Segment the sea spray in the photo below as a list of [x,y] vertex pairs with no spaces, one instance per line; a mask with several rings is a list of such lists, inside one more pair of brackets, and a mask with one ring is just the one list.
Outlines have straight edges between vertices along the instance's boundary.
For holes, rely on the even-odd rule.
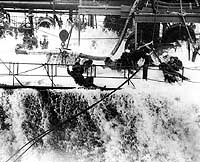
[[[140,162],[161,162],[165,161],[176,162],[183,162],[185,161],[198,162],[200,145],[199,139],[200,135],[200,107],[198,103],[191,102],[182,95],[175,93],[169,97],[165,92],[158,90],[154,92],[150,92],[141,90],[130,90],[129,91],[123,90],[111,95],[86,113],[67,123],[62,125],[39,141],[22,157],[21,162],[31,162],[35,161],[44,162],[70,161],[75,162],[109,162],[131,162],[135,161]],[[23,145],[45,131],[52,128],[58,123],[67,119],[91,105],[109,93],[110,92],[102,92],[98,90],[86,90],[82,89],[57,91],[51,90],[38,91],[29,89],[19,90],[1,90],[1,115],[5,116],[1,119],[0,142],[3,147],[0,152],[2,162]]]

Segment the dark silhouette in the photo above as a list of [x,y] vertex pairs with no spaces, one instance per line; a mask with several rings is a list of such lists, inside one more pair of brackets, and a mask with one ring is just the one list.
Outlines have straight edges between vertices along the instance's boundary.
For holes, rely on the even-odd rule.
[[47,49],[48,47],[49,42],[48,41],[46,37],[47,36],[42,36],[44,37],[43,41],[40,41],[40,45],[42,49]]
[[134,51],[126,50],[122,53],[122,54],[120,58],[115,61],[112,61],[109,57],[105,59],[105,65],[109,66],[110,68],[119,70],[123,69],[127,69],[130,72],[132,72],[132,70],[137,70],[138,68],[138,62],[142,57],[145,61],[144,64],[147,65],[151,64],[152,62],[151,56],[148,54],[153,50],[147,45],[147,46],[145,45]]
[[90,77],[84,78],[83,74],[84,72],[84,67],[82,65],[81,66],[79,62],[76,62],[72,67],[72,71],[69,70],[69,67],[67,67],[67,71],[70,76],[72,76],[76,84],[81,85],[79,86],[83,86],[87,88],[91,87],[95,87],[97,86],[93,84],[93,77]]
[[83,62],[84,73],[85,71],[86,73],[91,66],[92,66],[93,60],[90,59]]
[[72,76],[76,84],[81,85],[79,86],[84,86],[86,88],[93,88],[103,90],[112,90],[116,88],[106,88],[106,86],[102,87],[98,86],[93,83],[94,81],[93,77],[86,77],[86,79],[83,75],[84,71],[84,67],[82,64],[81,66],[79,62],[76,62],[72,67],[72,71],[69,70],[69,66],[67,66],[67,71],[70,76]]
[[177,76],[178,77],[184,80],[188,80],[189,79],[178,72],[178,71],[183,69],[183,65],[181,60],[178,59],[178,57],[172,57],[174,56],[170,57],[170,61],[169,61],[166,63],[164,63],[164,62],[159,65],[159,69],[161,69],[163,71],[164,79],[166,82],[173,83],[178,81],[178,80]]

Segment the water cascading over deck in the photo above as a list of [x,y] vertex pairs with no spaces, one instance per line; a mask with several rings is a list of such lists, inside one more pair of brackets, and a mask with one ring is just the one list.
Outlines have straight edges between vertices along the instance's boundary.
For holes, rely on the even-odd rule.
[[[184,97],[174,94],[170,97],[165,93],[158,94],[136,90],[122,90],[107,98],[102,102],[84,114],[73,120],[61,126],[40,140],[22,157],[21,162],[30,162],[34,161],[43,162],[52,162],[57,161],[62,162],[66,161],[75,162],[98,162],[102,161],[107,162],[116,162],[149,161],[156,162],[160,161],[179,162],[187,161],[198,162],[200,157],[199,152],[200,145],[199,138],[200,134],[199,123],[200,108],[198,104],[187,102]],[[80,90],[54,91],[48,90],[42,91],[38,91],[30,89],[18,90],[6,90],[0,89],[0,114],[1,112],[0,127],[0,161],[4,161],[17,150],[27,142],[49,129],[51,129],[58,123],[71,117],[104,97],[108,92],[101,92],[97,90]]]

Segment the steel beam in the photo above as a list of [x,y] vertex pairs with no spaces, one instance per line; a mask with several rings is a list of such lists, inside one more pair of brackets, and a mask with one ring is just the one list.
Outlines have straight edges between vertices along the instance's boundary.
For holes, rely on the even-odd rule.
[[[53,9],[53,1],[47,1],[49,2],[45,1],[0,1],[0,5],[5,8],[9,8],[26,9]],[[78,7],[79,3],[71,2],[58,1],[56,2],[55,3],[55,10],[61,10],[72,9],[76,9],[77,11],[77,5]]]
[[[80,1],[78,0],[45,0],[26,0],[22,1],[18,0],[19,1],[15,1],[7,0],[9,1],[1,0],[0,1],[0,5],[4,7],[4,8],[8,8],[27,9],[53,9],[53,4],[55,1],[55,10],[60,10],[69,9],[78,10],[78,8]],[[110,1],[104,0],[94,0],[96,1],[90,0],[82,0],[82,5],[85,6],[117,6],[126,5],[130,6],[130,5],[132,2],[132,0],[125,0],[127,1],[121,0],[114,0]]]
[[98,16],[107,15],[121,15],[121,7],[119,6],[80,6],[78,7],[78,11],[80,14],[87,15],[100,15]]

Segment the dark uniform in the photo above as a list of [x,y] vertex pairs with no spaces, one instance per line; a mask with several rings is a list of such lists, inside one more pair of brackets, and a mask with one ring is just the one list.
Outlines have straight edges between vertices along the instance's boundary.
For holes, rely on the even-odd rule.
[[185,77],[178,72],[179,70],[183,69],[183,66],[182,61],[179,60],[178,57],[172,57],[174,56],[170,57],[170,61],[169,61],[166,63],[161,63],[159,66],[159,70],[160,68],[163,72],[165,81],[170,82],[168,83],[173,83],[177,81],[178,81],[177,78],[178,77],[184,80],[188,80],[189,79]]
[[93,77],[90,77],[84,78],[83,73],[84,73],[84,69],[82,65],[81,66],[79,62],[76,62],[74,66],[73,64],[72,71],[69,70],[69,67],[67,67],[67,71],[70,76],[72,76],[76,84],[80,85],[81,86],[88,87],[92,86],[95,87],[95,85],[93,83]]
[[150,55],[147,54],[151,52],[151,48],[149,47],[144,46],[137,50],[130,52],[126,52],[122,53],[122,55],[120,59],[121,59],[122,66],[127,69],[131,69],[129,68],[136,70],[138,67],[138,62],[142,57],[145,61],[144,64],[147,65],[149,65],[150,64],[152,60]]

